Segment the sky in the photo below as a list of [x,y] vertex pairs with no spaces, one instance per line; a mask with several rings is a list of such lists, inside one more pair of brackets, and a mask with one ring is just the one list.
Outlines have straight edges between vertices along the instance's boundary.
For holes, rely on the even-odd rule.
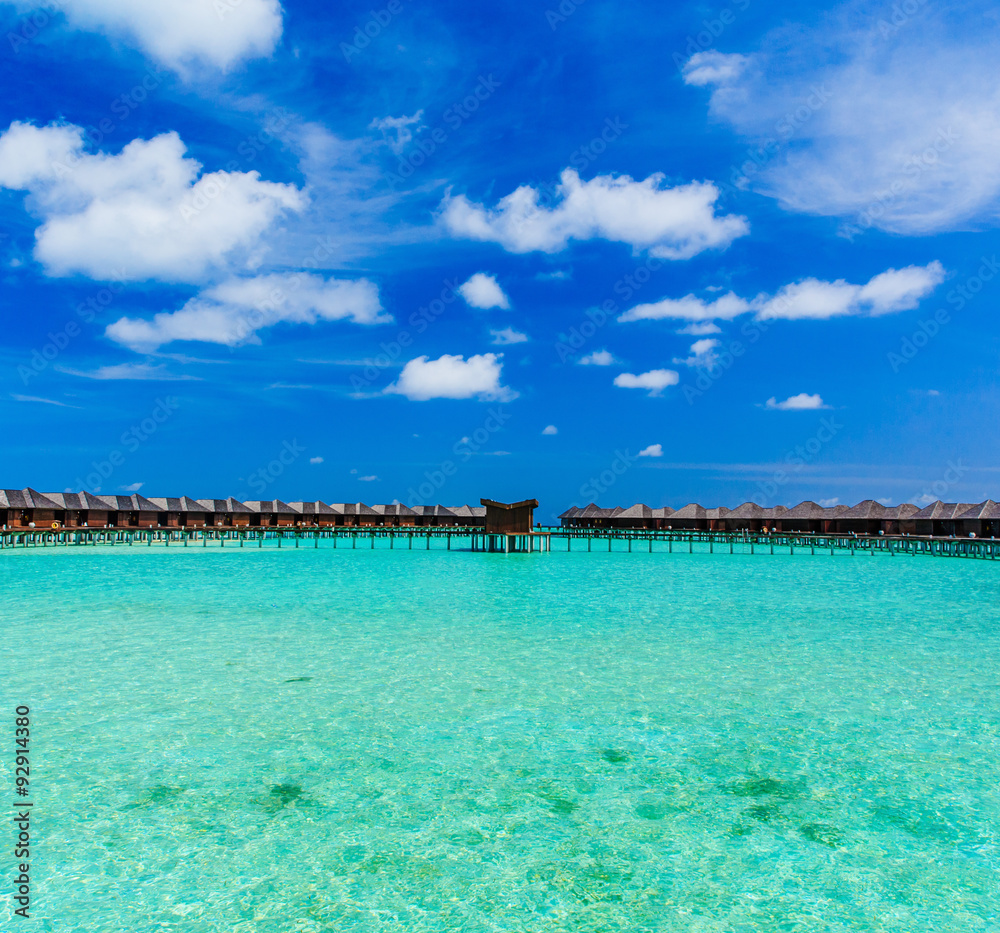
[[152,6],[117,0],[1,1],[4,94],[0,103],[0,315],[0,417],[4,488],[421,505],[538,498],[543,523],[571,505],[707,505],[954,501],[1000,498],[1000,325],[997,320],[1000,186],[1000,8],[984,3],[660,3],[569,0],[475,6],[454,2],[317,3],[291,0],[164,0]]

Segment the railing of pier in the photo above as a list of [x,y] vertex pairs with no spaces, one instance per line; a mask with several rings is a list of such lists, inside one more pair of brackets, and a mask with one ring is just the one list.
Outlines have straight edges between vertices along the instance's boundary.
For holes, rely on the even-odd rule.
[[[958,557],[996,560],[1000,552],[1000,539],[885,535],[827,534],[581,528],[538,526],[531,535],[545,537],[545,550],[669,553],[791,554],[912,555]],[[0,550],[46,547],[125,545],[131,547],[318,547],[411,549],[484,550],[485,530],[477,526],[448,526],[432,527],[349,526],[301,527],[255,528],[98,528],[8,529],[0,531]],[[565,542],[565,548],[555,546],[553,541]]]

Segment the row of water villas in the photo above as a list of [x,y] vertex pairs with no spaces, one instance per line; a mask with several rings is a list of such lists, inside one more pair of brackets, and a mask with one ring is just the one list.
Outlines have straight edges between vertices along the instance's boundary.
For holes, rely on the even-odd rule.
[[766,508],[749,501],[731,510],[725,507],[709,508],[693,503],[676,510],[636,504],[628,508],[602,508],[592,503],[584,507],[572,507],[559,516],[562,526],[574,528],[637,529],[734,532],[817,534],[895,535],[1000,537],[1000,504],[990,499],[978,503],[946,503],[939,500],[922,508],[909,504],[888,507],[873,500],[865,500],[852,507],[845,505],[824,507],[813,501],[805,501],[791,508],[780,506]]
[[285,502],[278,500],[239,501],[235,499],[147,498],[137,494],[122,496],[82,493],[42,493],[27,487],[22,490],[0,490],[0,524],[4,529],[35,528],[260,528],[397,526],[428,527],[484,525],[486,512],[485,506],[420,506],[412,508],[398,503],[369,506],[363,503]]

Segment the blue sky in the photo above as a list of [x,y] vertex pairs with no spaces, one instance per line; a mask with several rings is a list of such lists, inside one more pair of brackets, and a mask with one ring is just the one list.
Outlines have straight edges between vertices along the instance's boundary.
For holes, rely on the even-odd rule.
[[538,496],[544,521],[573,504],[794,504],[800,500],[977,501],[999,493],[997,294],[1000,95],[995,79],[1000,13],[988,4],[854,3],[823,7],[741,0],[718,4],[503,3],[475,9],[456,3],[319,4],[270,0],[165,0],[150,10],[119,0],[63,0],[62,4],[2,3],[4,87],[0,136],[3,303],[0,386],[5,486],[206,496],[448,504]]

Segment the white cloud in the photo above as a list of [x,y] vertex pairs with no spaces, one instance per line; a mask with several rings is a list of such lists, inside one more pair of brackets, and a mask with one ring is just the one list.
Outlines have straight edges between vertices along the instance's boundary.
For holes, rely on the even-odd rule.
[[650,397],[659,396],[664,388],[678,383],[679,375],[676,371],[659,369],[639,374],[623,373],[614,378],[614,385],[624,388],[646,389]]
[[790,320],[805,319],[823,320],[839,316],[859,316],[872,317],[913,309],[945,279],[947,273],[940,262],[934,260],[926,266],[911,266],[900,269],[890,269],[876,275],[864,285],[851,284],[841,279],[832,282],[809,278],[784,286],[773,296],[762,294],[749,301],[730,292],[709,303],[691,294],[679,299],[666,298],[657,302],[635,306],[618,317],[619,322],[666,319],[690,321],[694,324],[679,331],[695,335],[716,333],[720,330],[710,322],[731,319],[754,310],[759,320],[782,319]]
[[564,269],[561,269],[549,272],[538,272],[534,278],[538,281],[556,281],[567,280],[571,278],[571,271]]
[[463,195],[446,197],[442,204],[442,218],[447,229],[455,236],[501,244],[508,252],[519,253],[538,251],[553,253],[565,249],[570,240],[602,239],[629,244],[635,249],[647,250],[655,257],[674,260],[687,259],[707,249],[727,247],[734,239],[750,232],[746,218],[734,215],[717,215],[714,208],[720,192],[712,183],[696,182],[669,188],[662,174],[654,174],[639,182],[628,176],[603,175],[584,183],[573,169],[563,170],[557,190],[558,203],[551,207],[539,205],[539,190],[523,185],[502,199],[494,210],[471,202]]
[[800,393],[778,402],[774,396],[767,400],[765,407],[772,410],[795,411],[824,409],[831,407],[825,404],[819,394]]
[[91,371],[76,370],[60,366],[55,367],[58,371],[71,375],[101,381],[117,381],[121,380],[138,381],[185,381],[198,380],[195,376],[187,374],[175,374],[168,371],[165,365],[155,365],[147,363],[127,363],[103,366]]
[[123,491],[129,493],[136,493],[145,485],[142,481],[118,487]]
[[478,309],[488,309],[496,307],[509,310],[510,305],[509,300],[497,282],[494,276],[481,272],[477,272],[458,288],[458,292],[469,305]]
[[650,457],[657,458],[663,456],[662,444],[652,444],[639,451],[638,456],[643,457]]
[[945,279],[945,269],[936,260],[925,267],[912,266],[897,270],[892,269],[875,276],[866,285],[852,285],[841,279],[833,283],[810,278],[784,287],[774,296],[756,304],[759,319],[826,319],[837,316],[878,316],[917,307],[920,301]]
[[558,434],[558,428],[554,425],[548,425],[542,430],[542,435],[554,435]]
[[380,130],[394,153],[398,154],[412,141],[413,135],[412,126],[419,130],[422,126],[423,109],[421,109],[412,116],[388,117],[373,120],[368,128]]
[[33,403],[41,403],[53,405],[60,407],[77,408],[80,406],[73,406],[63,402],[40,397],[12,393],[11,397],[14,401]]
[[178,340],[190,340],[234,346],[244,342],[261,343],[257,331],[282,322],[301,324],[347,319],[357,324],[372,325],[390,322],[392,317],[383,313],[376,285],[365,279],[353,281],[335,280],[308,273],[282,273],[243,279],[231,279],[205,290],[190,300],[178,311],[157,313],[152,320],[122,318],[108,326],[105,333],[110,339],[138,351],[151,351],[164,344]]
[[491,344],[501,346],[526,342],[530,339],[526,334],[516,331],[509,327],[499,330],[491,329],[490,332],[493,338]]
[[282,32],[282,10],[278,0],[160,0],[156,2],[138,2],[134,0],[58,0],[57,4],[30,0],[22,5],[28,8],[51,9],[55,5],[64,13],[70,25],[82,30],[106,33],[114,38],[122,37],[134,43],[153,59],[175,70],[183,70],[192,63],[199,62],[225,70],[245,59],[270,56]]
[[321,464],[324,462],[324,458],[321,456],[317,456],[309,458],[309,463],[315,465]]
[[744,55],[723,53],[713,50],[694,53],[681,71],[685,84],[696,86],[705,86],[711,84],[724,84],[734,80],[745,70],[748,60]]
[[689,324],[677,331],[678,335],[699,336],[721,333],[721,327],[710,321],[704,322],[697,322]]
[[610,352],[605,349],[601,349],[583,357],[578,362],[579,365],[609,366],[617,362],[616,358]]
[[71,125],[38,127],[15,121],[0,137],[0,187],[29,192],[27,207],[43,219],[36,233],[35,256],[52,275],[63,276],[79,273],[101,280],[133,280],[156,279],[179,282],[198,282],[214,271],[238,264],[250,266],[259,260],[263,234],[284,211],[301,211],[307,200],[293,185],[261,181],[258,172],[215,172],[199,176],[201,164],[185,155],[185,146],[176,132],[164,133],[149,140],[135,139],[115,155],[85,153],[83,128]]
[[619,316],[619,322],[628,322],[640,320],[674,319],[694,321],[729,320],[750,310],[750,303],[730,292],[711,302],[707,302],[691,294],[679,299],[663,299],[657,302],[638,305]]
[[461,399],[476,398],[483,400],[512,400],[517,394],[508,387],[501,385],[502,354],[487,353],[471,356],[466,360],[460,355],[444,355],[435,360],[422,356],[409,361],[404,367],[397,381],[384,389],[386,393],[403,395],[409,399],[421,401],[437,398]]
[[366,482],[370,482],[379,481],[379,477],[376,475],[367,475],[363,476],[359,476],[357,481]]
[[820,499],[817,504],[824,508],[830,508],[840,503],[839,497],[834,497],[832,498]]
[[691,355],[683,359],[674,358],[673,362],[693,367],[711,369],[719,359],[716,350],[722,343],[717,339],[711,338],[704,338],[694,342],[690,349]]
[[694,56],[688,66],[703,84],[716,83],[709,108],[716,119],[728,122],[749,143],[748,159],[733,172],[761,193],[775,197],[788,210],[845,218],[842,232],[851,237],[873,227],[897,233],[920,234],[996,224],[1000,214],[1000,85],[996,82],[997,23],[987,4],[948,4],[936,7],[914,3],[912,11],[850,2],[820,17],[815,27],[786,26],[763,38],[750,66],[735,74],[724,67],[700,67]]

